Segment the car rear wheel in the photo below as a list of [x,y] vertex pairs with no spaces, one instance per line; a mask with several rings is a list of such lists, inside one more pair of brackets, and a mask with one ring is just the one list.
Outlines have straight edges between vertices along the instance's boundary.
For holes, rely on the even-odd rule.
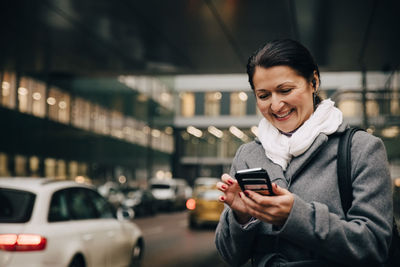
[[129,266],[132,267],[138,267],[141,265],[141,261],[143,254],[144,245],[142,240],[138,240],[138,241],[132,249],[131,253],[131,261]]
[[82,256],[80,255],[76,255],[72,260],[70,264],[69,263],[68,267],[86,267],[85,262]]

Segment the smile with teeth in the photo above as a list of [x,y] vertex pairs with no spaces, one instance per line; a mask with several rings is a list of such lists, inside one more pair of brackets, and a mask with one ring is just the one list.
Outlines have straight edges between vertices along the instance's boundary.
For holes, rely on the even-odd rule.
[[289,114],[293,112],[294,109],[292,109],[283,114],[273,114],[276,118],[280,119],[284,118],[289,115]]

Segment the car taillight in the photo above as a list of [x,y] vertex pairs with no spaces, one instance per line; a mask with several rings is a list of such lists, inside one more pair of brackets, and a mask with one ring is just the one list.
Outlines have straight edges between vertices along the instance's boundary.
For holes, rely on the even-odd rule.
[[194,210],[196,207],[196,203],[195,199],[191,198],[187,200],[186,205],[187,209],[192,210]]
[[8,251],[31,251],[44,250],[46,246],[47,240],[43,237],[39,235],[31,234],[0,234],[0,249]]

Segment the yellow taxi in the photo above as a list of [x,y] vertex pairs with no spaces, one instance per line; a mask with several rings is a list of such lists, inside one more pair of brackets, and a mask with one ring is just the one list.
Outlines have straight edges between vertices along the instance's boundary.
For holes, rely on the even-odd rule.
[[212,177],[200,177],[195,180],[193,190],[192,198],[188,199],[186,203],[186,206],[189,211],[189,228],[195,228],[199,227],[203,225],[216,225],[224,208],[224,204],[218,200],[219,197],[222,193],[217,189],[216,184],[220,179]]

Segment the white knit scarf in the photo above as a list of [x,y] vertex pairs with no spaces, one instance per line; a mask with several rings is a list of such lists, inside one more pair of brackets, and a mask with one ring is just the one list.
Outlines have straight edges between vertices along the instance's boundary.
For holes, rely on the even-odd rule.
[[267,157],[275,163],[281,166],[283,170],[286,170],[287,166],[292,158],[301,155],[309,148],[320,133],[323,133],[329,135],[335,132],[341,123],[343,118],[342,113],[338,108],[334,107],[334,102],[329,99],[326,99],[320,103],[315,111],[308,120],[304,122],[302,126],[297,129],[290,137],[283,134],[268,121],[264,117],[260,122],[258,128],[258,137],[265,151]]

